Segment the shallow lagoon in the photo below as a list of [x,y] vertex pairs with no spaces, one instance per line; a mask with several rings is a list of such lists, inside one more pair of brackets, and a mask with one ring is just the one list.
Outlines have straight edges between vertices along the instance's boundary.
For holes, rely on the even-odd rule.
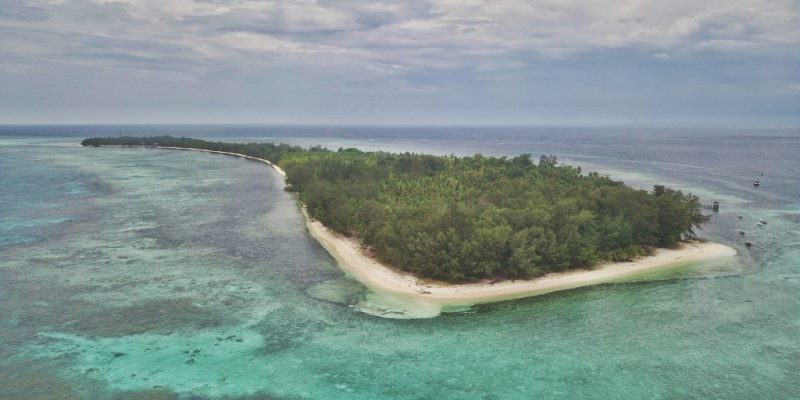
[[[364,288],[344,277],[324,250],[308,236],[292,195],[282,191],[282,179],[261,164],[219,155],[135,149],[82,149],[75,139],[0,139],[1,194],[0,241],[0,398],[367,398],[511,398],[555,397],[606,398],[788,398],[800,391],[800,269],[799,206],[791,201],[799,185],[788,173],[779,176],[780,188],[755,192],[711,160],[692,162],[693,145],[684,162],[660,166],[609,148],[605,158],[576,144],[568,158],[579,164],[624,170],[646,185],[648,178],[681,182],[696,192],[724,198],[723,209],[702,232],[705,237],[738,247],[742,254],[735,263],[696,265],[647,279],[574,290],[524,300],[486,305],[429,319],[384,319],[360,312],[371,297]],[[326,137],[288,139],[300,142],[448,152],[447,137],[438,141]],[[792,168],[785,145],[798,143],[784,138],[774,142],[776,169]],[[735,229],[743,223],[757,246],[745,253]],[[770,220],[766,228],[755,228],[754,217]],[[544,153],[569,143],[549,143]],[[538,152],[515,143],[511,148]]]

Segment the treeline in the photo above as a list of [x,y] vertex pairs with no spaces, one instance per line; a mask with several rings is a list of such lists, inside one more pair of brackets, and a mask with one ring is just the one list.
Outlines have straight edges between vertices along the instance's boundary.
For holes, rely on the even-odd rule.
[[177,147],[220,151],[238,153],[269,160],[276,163],[283,159],[285,155],[306,152],[302,147],[285,144],[261,143],[237,143],[215,142],[183,137],[162,136],[136,137],[123,136],[121,137],[99,138],[85,139],[80,143],[84,146],[99,146],[106,145],[129,146],[150,146]]
[[536,277],[549,272],[593,265],[602,261],[625,261],[647,254],[652,247],[672,247],[681,240],[695,237],[694,230],[708,219],[701,213],[698,197],[657,185],[652,191],[636,190],[596,173],[582,174],[581,169],[559,164],[556,156],[542,156],[536,164],[527,153],[516,157],[486,157],[479,154],[470,157],[436,156],[406,153],[364,152],[352,148],[333,151],[318,147],[304,149],[294,146],[259,143],[237,144],[168,137],[87,139],[83,145],[120,145],[184,147],[233,152],[268,159],[286,170],[288,189],[296,191],[310,214],[329,228],[348,236],[356,236],[382,262],[424,277],[456,282],[480,279],[515,279]]

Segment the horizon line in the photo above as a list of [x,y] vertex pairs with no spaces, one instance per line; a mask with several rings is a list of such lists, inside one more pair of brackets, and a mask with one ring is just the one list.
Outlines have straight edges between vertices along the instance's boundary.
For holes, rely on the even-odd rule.
[[475,123],[471,124],[453,123],[435,123],[413,124],[391,123],[357,123],[323,122],[306,123],[298,122],[50,122],[46,123],[32,122],[0,122],[1,127],[32,127],[105,126],[234,126],[249,127],[288,127],[311,128],[436,128],[580,128],[652,129],[657,128],[682,129],[722,129],[727,130],[760,129],[780,130],[789,129],[800,129],[800,123],[770,124],[746,123],[733,123],[729,124],[713,123],[677,123],[673,124],[655,123],[650,124],[640,123],[576,123],[572,124],[550,123],[511,123],[507,124],[495,123]]

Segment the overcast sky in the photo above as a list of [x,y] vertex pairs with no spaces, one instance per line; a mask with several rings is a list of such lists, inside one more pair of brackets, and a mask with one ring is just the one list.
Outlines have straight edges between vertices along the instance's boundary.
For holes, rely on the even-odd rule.
[[800,1],[662,0],[544,0],[320,1],[219,0],[0,0],[0,123],[277,123],[517,125],[653,125],[800,126]]

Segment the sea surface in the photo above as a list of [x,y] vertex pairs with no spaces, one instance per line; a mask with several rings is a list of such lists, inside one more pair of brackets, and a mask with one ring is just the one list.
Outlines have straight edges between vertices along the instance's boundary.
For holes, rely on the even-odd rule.
[[[800,397],[800,130],[594,128],[414,128],[279,126],[125,126],[0,126],[0,399],[700,399],[787,399]],[[634,280],[560,292],[538,297],[425,315],[387,303],[341,272],[331,257],[308,234],[293,195],[284,191],[282,178],[262,164],[221,155],[151,149],[81,148],[81,137],[168,134],[232,141],[271,141],[307,145],[465,155],[554,154],[563,162],[610,175],[640,189],[663,183],[698,195],[704,203],[719,201],[722,205],[699,235],[735,248],[740,255],[724,262],[698,264]]]

